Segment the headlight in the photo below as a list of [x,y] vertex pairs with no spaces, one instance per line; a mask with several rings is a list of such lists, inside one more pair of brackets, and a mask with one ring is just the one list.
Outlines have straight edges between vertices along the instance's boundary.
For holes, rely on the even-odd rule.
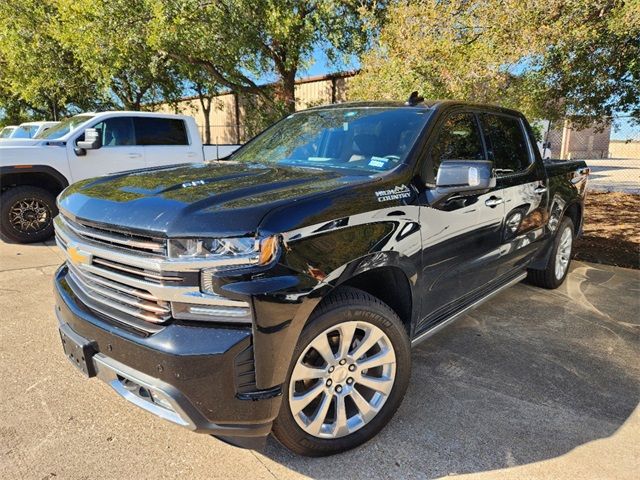
[[277,237],[271,236],[260,240],[249,237],[214,239],[170,239],[168,243],[168,253],[170,259],[186,259],[220,261],[220,265],[236,266],[249,265],[265,265],[273,259],[277,251],[278,245]]
[[[212,295],[219,295],[214,288],[214,278],[217,273],[224,270],[260,265],[268,265],[277,257],[280,242],[278,236],[271,236],[259,239],[245,237],[241,238],[209,239],[170,239],[168,243],[168,254],[171,259],[192,260],[197,268],[197,261],[202,261],[200,288],[201,292]],[[250,324],[252,320],[252,315],[250,303],[236,300],[224,299],[225,301],[215,305],[196,303],[184,303],[172,302],[172,311],[174,318],[190,320],[246,324]]]
[[246,257],[250,260],[253,258],[258,259],[259,251],[259,242],[254,238],[245,237],[241,238],[217,239],[170,239],[168,245],[168,253],[170,258],[179,259],[213,259],[223,257]]

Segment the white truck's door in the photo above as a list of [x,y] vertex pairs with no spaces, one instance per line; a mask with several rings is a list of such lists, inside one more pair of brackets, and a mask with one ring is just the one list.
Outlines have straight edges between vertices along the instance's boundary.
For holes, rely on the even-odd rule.
[[143,146],[147,165],[150,167],[203,161],[203,155],[201,145],[199,141],[190,142],[186,122],[181,118],[146,117],[141,116],[134,119],[137,143]]
[[85,156],[78,156],[73,150],[78,139],[76,139],[68,146],[71,170],[74,182],[87,178],[105,175],[122,171],[146,167],[144,147],[136,145],[133,118],[124,116],[108,118],[88,127],[97,129],[101,133],[102,143],[101,149],[87,150]]

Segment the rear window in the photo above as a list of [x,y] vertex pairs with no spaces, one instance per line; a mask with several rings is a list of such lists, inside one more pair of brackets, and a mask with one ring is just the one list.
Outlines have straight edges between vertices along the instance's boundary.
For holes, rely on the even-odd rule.
[[185,123],[182,119],[154,118],[135,117],[134,122],[136,135],[137,145],[189,145]]

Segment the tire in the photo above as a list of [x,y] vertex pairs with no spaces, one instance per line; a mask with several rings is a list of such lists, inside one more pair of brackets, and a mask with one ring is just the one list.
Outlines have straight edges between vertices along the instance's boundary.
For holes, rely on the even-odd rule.
[[[527,280],[532,284],[536,286],[548,289],[556,289],[563,283],[568,273],[573,249],[574,237],[574,225],[570,218],[564,217],[560,224],[553,241],[553,245],[546,267],[542,270],[529,270]],[[563,266],[561,271],[557,270],[559,262],[563,262]]]
[[[405,327],[392,309],[375,297],[355,288],[343,287],[325,299],[302,332],[295,350],[283,390],[283,402],[273,428],[274,436],[287,448],[298,454],[308,456],[326,456],[349,450],[371,439],[388,423],[401,403],[409,383],[411,363],[410,343]],[[308,393],[307,401],[300,402],[300,392]],[[378,391],[371,389],[364,384],[372,385],[372,377]],[[348,337],[353,340],[344,344],[340,339]],[[322,349],[323,339],[330,350]],[[308,370],[309,365],[320,368]],[[362,368],[366,360],[369,368]],[[323,360],[329,356],[330,361]]]
[[5,191],[0,198],[0,230],[5,237],[15,242],[22,243],[40,242],[49,239],[54,233],[53,219],[58,213],[54,195],[48,191],[41,188],[30,186],[18,186]]

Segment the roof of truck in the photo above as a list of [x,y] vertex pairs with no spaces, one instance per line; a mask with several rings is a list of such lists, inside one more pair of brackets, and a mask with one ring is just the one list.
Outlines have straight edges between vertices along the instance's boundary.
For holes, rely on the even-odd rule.
[[374,101],[350,102],[331,104],[309,108],[309,110],[338,109],[345,108],[406,108],[429,109],[435,109],[455,107],[466,107],[474,109],[479,109],[496,111],[519,116],[523,116],[520,112],[494,104],[483,104],[465,101],[442,99],[426,99],[411,106],[405,102],[397,101]]

